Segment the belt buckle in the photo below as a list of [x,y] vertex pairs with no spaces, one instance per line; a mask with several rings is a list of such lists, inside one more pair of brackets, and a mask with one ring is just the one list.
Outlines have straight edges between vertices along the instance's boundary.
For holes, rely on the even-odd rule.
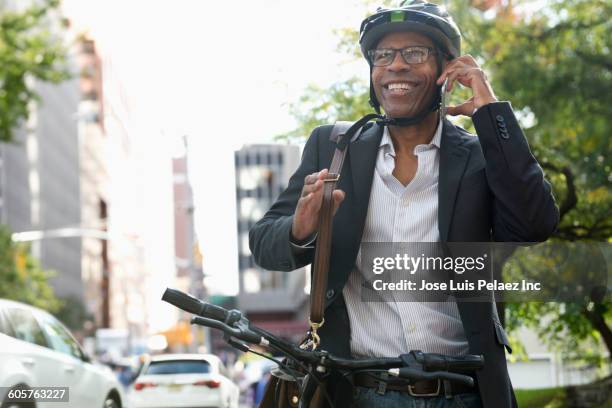
[[414,397],[431,397],[438,396],[440,395],[441,381],[440,379],[436,379],[437,383],[436,391],[432,393],[415,393],[413,390],[414,385],[409,383],[408,388],[408,394]]

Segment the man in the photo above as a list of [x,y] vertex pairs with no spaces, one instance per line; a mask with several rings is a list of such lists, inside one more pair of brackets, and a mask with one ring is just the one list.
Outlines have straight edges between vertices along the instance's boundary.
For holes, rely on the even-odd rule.
[[[354,404],[361,407],[373,406],[510,407],[516,404],[506,365],[505,348],[509,346],[493,302],[385,302],[363,302],[360,298],[360,243],[365,242],[477,242],[500,241],[529,242],[544,241],[556,228],[559,216],[549,185],[531,152],[508,102],[498,101],[485,75],[472,56],[460,54],[461,40],[458,28],[443,8],[419,0],[395,9],[380,9],[361,24],[360,46],[371,70],[370,102],[377,111],[382,107],[385,119],[365,127],[357,139],[351,142],[337,189],[333,194],[335,212],[324,325],[320,330],[323,348],[337,355],[349,357],[396,356],[414,349],[453,355],[468,353],[485,355],[485,367],[476,373],[477,389],[467,389],[458,384],[422,380],[415,387],[356,376]],[[331,126],[323,126],[314,130],[306,145],[300,166],[277,201],[250,232],[250,246],[257,263],[270,270],[289,271],[311,263],[324,181],[335,147],[330,138]],[[472,90],[472,97],[458,106],[448,107],[447,114],[472,116],[477,137],[447,121],[441,111],[442,84],[446,81],[448,92],[458,83]],[[334,391],[337,402],[351,399],[339,380]]]

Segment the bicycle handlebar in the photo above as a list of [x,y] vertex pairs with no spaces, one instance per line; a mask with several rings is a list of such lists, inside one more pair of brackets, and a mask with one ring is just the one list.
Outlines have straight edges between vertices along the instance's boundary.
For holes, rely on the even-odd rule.
[[167,288],[161,299],[183,310],[196,315],[191,321],[192,323],[217,329],[222,331],[227,335],[246,342],[263,346],[272,346],[295,359],[318,364],[331,368],[350,370],[387,369],[390,375],[411,379],[443,379],[461,382],[470,386],[474,385],[473,377],[449,371],[474,370],[484,367],[484,357],[480,355],[469,355],[454,357],[438,354],[415,351],[393,358],[348,359],[336,357],[323,350],[308,351],[300,348],[295,345],[282,340],[260,328],[250,325],[247,319],[237,310],[229,310],[199,300],[178,290]]

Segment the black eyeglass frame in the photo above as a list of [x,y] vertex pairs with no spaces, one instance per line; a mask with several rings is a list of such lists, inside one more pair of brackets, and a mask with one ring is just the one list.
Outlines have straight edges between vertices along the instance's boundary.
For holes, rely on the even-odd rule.
[[[424,63],[428,60],[431,55],[435,55],[439,53],[437,50],[431,47],[417,45],[419,46],[411,46],[399,49],[397,48],[375,48],[367,51],[368,59],[373,66],[380,67],[391,65],[395,59],[398,51],[402,57],[403,61],[407,64],[412,65],[416,65]],[[425,56],[423,61],[417,62],[411,62],[407,60],[405,53],[409,50],[415,50],[413,49],[426,50],[428,54]],[[393,53],[391,58],[388,63],[382,64],[376,64],[374,59],[374,55],[376,51],[392,51]]]

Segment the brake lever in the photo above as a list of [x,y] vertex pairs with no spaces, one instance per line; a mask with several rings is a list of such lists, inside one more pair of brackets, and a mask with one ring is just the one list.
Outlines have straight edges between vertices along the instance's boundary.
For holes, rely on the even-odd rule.
[[467,375],[449,372],[433,372],[438,374],[438,376],[442,379],[459,382],[464,384],[470,387],[474,387],[475,383],[473,378]]
[[261,336],[251,331],[242,320],[236,324],[237,328],[233,328],[226,324],[220,321],[198,316],[194,316],[191,320],[191,324],[196,324],[221,330],[228,335],[247,342],[267,347],[269,344],[268,340]]

